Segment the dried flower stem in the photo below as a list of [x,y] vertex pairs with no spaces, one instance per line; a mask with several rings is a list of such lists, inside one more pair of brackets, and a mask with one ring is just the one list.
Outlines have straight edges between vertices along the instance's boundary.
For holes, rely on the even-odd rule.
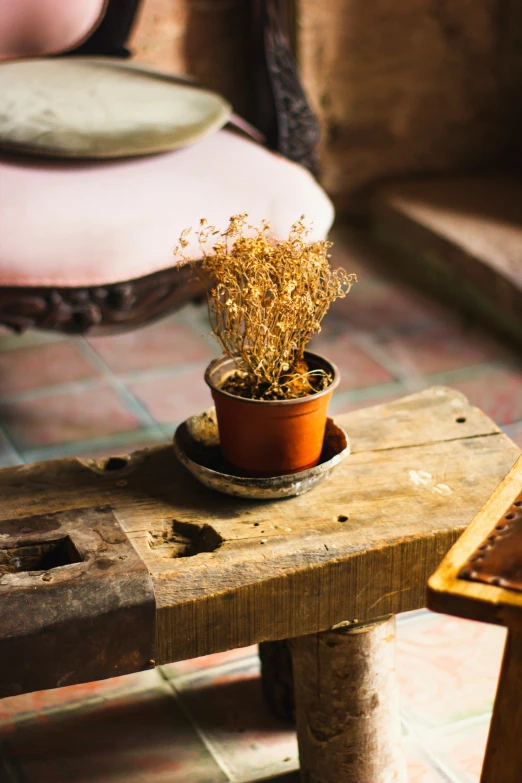
[[[332,301],[346,295],[357,278],[341,269],[332,270],[328,260],[331,242],[321,241],[308,244],[306,238],[309,232],[302,218],[293,225],[287,240],[276,240],[271,234],[270,225],[265,221],[260,228],[249,226],[244,213],[232,217],[227,229],[222,233],[202,219],[197,234],[202,254],[202,265],[196,268],[199,276],[208,281],[209,275],[214,284],[207,297],[209,317],[213,332],[224,353],[234,358],[247,396],[257,399],[271,399],[299,397],[317,390],[317,380],[322,371],[310,373],[303,360],[305,348],[313,334],[320,331],[322,319]],[[188,244],[188,230],[182,233],[177,251],[181,256]],[[213,243],[210,253],[206,247],[212,239]]]

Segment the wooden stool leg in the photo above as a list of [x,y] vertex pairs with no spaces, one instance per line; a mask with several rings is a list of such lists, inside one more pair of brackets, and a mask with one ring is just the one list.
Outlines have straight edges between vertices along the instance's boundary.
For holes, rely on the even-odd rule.
[[395,666],[395,617],[367,625],[347,627],[291,640],[294,676],[297,729],[302,783],[406,783],[406,771],[401,746],[401,732]]
[[508,631],[506,644],[487,745],[481,783],[520,783],[522,779],[522,743],[521,739],[522,723],[522,632]]

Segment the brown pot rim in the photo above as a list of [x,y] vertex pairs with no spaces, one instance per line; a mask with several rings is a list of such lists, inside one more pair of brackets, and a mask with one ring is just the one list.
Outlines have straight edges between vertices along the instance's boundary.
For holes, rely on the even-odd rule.
[[214,383],[211,378],[212,372],[221,365],[229,362],[234,363],[233,358],[224,354],[210,362],[204,374],[204,379],[210,389],[225,397],[246,403],[258,405],[284,406],[297,404],[317,399],[333,392],[340,382],[340,373],[336,365],[325,357],[321,355],[305,350],[304,355],[305,360],[317,364],[327,370],[334,378],[327,388],[315,393],[296,398],[281,400],[257,400],[232,394],[223,390]]

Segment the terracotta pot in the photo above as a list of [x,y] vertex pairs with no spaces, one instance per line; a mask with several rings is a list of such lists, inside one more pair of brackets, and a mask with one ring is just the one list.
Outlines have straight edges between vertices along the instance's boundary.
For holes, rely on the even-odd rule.
[[235,467],[252,476],[273,476],[302,471],[317,465],[320,458],[325,432],[328,405],[333,392],[339,382],[339,372],[335,365],[313,353],[305,352],[305,359],[311,369],[325,369],[334,379],[327,389],[317,393],[296,399],[276,401],[252,400],[236,396],[224,391],[220,387],[227,376],[237,368],[232,358],[223,356],[213,361],[206,370],[205,379],[211,390],[215,405],[222,453],[225,459]]

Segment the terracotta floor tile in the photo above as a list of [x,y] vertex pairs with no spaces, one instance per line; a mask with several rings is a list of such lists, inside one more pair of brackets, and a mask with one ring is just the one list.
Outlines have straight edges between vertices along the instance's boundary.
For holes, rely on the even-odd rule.
[[0,429],[0,467],[6,467],[19,464],[21,463],[21,458],[15,450],[6,435]]
[[71,341],[64,341],[4,351],[0,350],[0,396],[93,378],[99,373],[81,353],[76,343]]
[[200,412],[212,406],[212,398],[203,378],[206,363],[184,369],[172,374],[143,379],[127,383],[129,389],[146,408],[156,421],[163,423],[180,422],[189,416]]
[[341,374],[341,380],[336,393],[348,390],[380,385],[393,381],[392,375],[385,369],[374,361],[346,335],[332,336],[324,336],[322,332],[312,341],[311,350],[322,354],[336,364]]
[[241,648],[219,653],[213,654],[185,661],[181,661],[165,665],[161,667],[164,676],[168,679],[175,679],[181,677],[186,677],[199,674],[203,670],[209,670],[218,667],[235,663],[242,660],[255,658],[258,653],[257,645]]
[[214,338],[209,338],[210,329],[206,301],[199,304],[191,303],[177,312],[172,318],[176,323],[181,324],[190,328],[194,334],[196,334],[206,341],[209,340],[209,344],[214,345]]
[[75,455],[81,458],[94,458],[115,457],[130,454],[135,451],[153,447],[162,443],[168,439],[160,435],[139,431],[131,434],[134,436],[129,438],[119,435],[115,435],[107,445],[100,448],[94,447],[81,448]]
[[404,742],[404,748],[407,764],[408,783],[451,783],[445,774],[436,768],[427,755],[418,746],[411,742]]
[[51,710],[55,710],[76,705],[81,702],[86,703],[108,698],[124,692],[128,693],[140,690],[149,690],[154,687],[163,686],[163,679],[158,669],[87,683],[26,694],[0,699],[0,725],[11,723],[34,714]]
[[201,335],[197,331],[179,322],[174,317],[126,334],[90,338],[89,342],[114,373],[121,374],[164,366],[172,366],[205,360],[209,361],[220,352],[214,341]]
[[45,395],[27,400],[6,404],[0,407],[0,422],[5,428],[15,444],[23,449],[28,449],[55,444],[86,440],[119,432],[126,432],[140,428],[141,424],[137,418],[127,407],[116,391],[105,385],[97,385],[92,388],[64,393]]
[[385,270],[383,263],[383,250],[370,240],[366,233],[347,225],[337,224],[332,228],[329,237],[333,244],[331,251],[331,263],[334,268],[341,267],[348,273],[354,273],[358,276],[359,285],[369,280],[382,277]]
[[263,700],[259,675],[259,660],[247,659],[225,672],[221,671],[218,677],[212,676],[211,670],[178,685],[180,697],[202,732],[209,746],[234,781],[250,781],[267,778],[297,768],[297,744],[295,731],[272,716]]
[[154,783],[226,783],[226,778],[189,723],[167,685],[110,699],[103,703],[53,714],[41,715],[37,720],[18,725],[15,731],[5,735],[3,750],[6,759],[19,769],[23,780],[30,783]]
[[419,374],[427,375],[478,364],[498,357],[501,352],[501,347],[478,331],[465,328],[456,322],[430,325],[424,328],[415,330],[405,334],[392,334],[375,337],[374,341],[377,348],[385,352],[401,369],[404,376]]
[[504,427],[504,430],[509,437],[522,449],[522,422],[517,422],[517,423]]
[[[479,720],[466,722],[455,726],[448,727],[434,733],[429,742],[429,749],[435,760],[453,776],[451,780],[456,780],[460,783],[478,783],[482,768],[490,720],[487,716]],[[504,783],[499,777],[498,783]]]
[[443,615],[427,614],[398,625],[397,638],[398,669],[403,711],[407,720],[412,721],[421,728],[442,726],[487,713],[491,710],[495,695],[505,639],[505,629]]
[[346,297],[333,303],[330,309],[330,313],[352,327],[366,332],[377,333],[383,330],[412,328],[450,318],[448,311],[440,304],[415,290],[399,283],[383,280],[357,283]]
[[451,386],[463,392],[471,402],[479,407],[499,425],[510,424],[522,419],[522,368],[518,370],[507,368],[485,368],[482,373],[468,380],[450,383]]
[[0,351],[15,349],[32,346],[58,342],[62,342],[68,338],[61,334],[48,331],[41,331],[34,329],[30,329],[21,334],[17,334],[6,327],[0,325]]

